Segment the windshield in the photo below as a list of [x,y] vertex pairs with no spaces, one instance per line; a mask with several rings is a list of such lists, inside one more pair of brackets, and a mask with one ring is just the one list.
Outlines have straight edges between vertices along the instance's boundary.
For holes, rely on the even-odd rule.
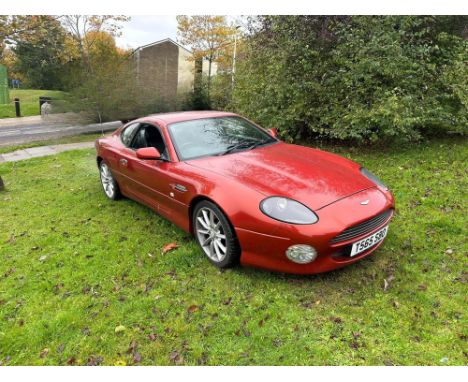
[[173,143],[178,154],[180,160],[186,160],[200,157],[216,155],[226,155],[230,153],[252,149],[277,142],[278,141],[267,133],[241,117],[231,116],[233,117],[220,117],[201,119],[181,122],[170,124],[168,128]]

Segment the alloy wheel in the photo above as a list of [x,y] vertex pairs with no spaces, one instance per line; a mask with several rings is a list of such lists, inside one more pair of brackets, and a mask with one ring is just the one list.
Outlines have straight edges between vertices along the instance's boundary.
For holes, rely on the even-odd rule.
[[206,255],[214,262],[218,263],[223,261],[227,254],[227,250],[226,233],[222,224],[219,218],[213,210],[207,207],[199,209],[196,216],[195,228],[198,240]]
[[114,197],[115,191],[115,183],[109,168],[106,163],[102,163],[100,167],[100,173],[101,181],[104,191],[108,197],[112,199]]

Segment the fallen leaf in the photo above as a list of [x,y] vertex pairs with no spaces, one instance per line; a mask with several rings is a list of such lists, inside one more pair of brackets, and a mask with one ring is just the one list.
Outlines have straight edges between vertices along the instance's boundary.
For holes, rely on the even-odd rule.
[[15,272],[16,272],[16,268],[10,268],[6,273],[5,271],[4,277],[6,278],[8,277]]
[[134,353],[136,350],[138,346],[138,342],[136,340],[132,340],[132,342],[131,342],[127,351],[128,354]]
[[118,360],[114,362],[114,366],[126,366],[126,362],[123,360]]
[[93,355],[89,357],[87,362],[87,366],[97,366],[101,364],[103,360],[103,357],[101,356],[95,356]]
[[445,255],[446,254],[450,255],[454,253],[453,249],[449,248],[445,251]]
[[39,357],[41,358],[45,358],[48,354],[49,353],[49,349],[48,348],[44,348],[40,353]]
[[86,336],[89,336],[90,335],[90,331],[89,327],[84,327],[83,329],[82,327],[81,333]]
[[189,305],[188,311],[189,313],[193,313],[197,311],[200,308],[196,305],[191,305],[190,307]]
[[176,349],[170,353],[170,360],[176,364],[177,365],[179,365],[183,363],[183,358]]
[[44,262],[47,258],[47,256],[46,255],[42,255],[39,259],[40,262]]
[[392,275],[388,276],[385,280],[384,278],[384,291],[387,291],[391,286],[391,282],[396,278]]
[[126,329],[126,327],[122,325],[118,325],[115,329],[115,333],[119,333],[125,331]]
[[155,341],[157,337],[158,336],[154,333],[151,333],[148,335],[148,339],[151,341]]
[[74,365],[76,361],[75,357],[70,357],[69,359],[68,357],[67,364],[70,365]]
[[133,355],[133,359],[134,363],[138,363],[141,362],[141,357],[140,353],[136,352]]
[[223,305],[230,305],[232,300],[232,297],[229,297],[229,298],[224,301],[223,300]]
[[161,253],[164,254],[168,253],[168,252],[178,248],[178,245],[174,242],[175,243],[171,243],[167,244],[162,248]]
[[351,341],[350,343],[350,347],[354,349],[358,349],[359,347],[359,343],[356,341]]
[[449,359],[448,357],[442,357],[444,358],[440,359],[440,363],[446,363],[450,360]]
[[246,337],[250,337],[251,333],[246,329],[243,329],[243,333]]

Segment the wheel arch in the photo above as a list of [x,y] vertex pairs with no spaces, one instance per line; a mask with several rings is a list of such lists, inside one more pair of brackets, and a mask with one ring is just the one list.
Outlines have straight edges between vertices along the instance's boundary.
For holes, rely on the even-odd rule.
[[193,223],[193,213],[197,204],[203,201],[207,201],[212,203],[216,205],[222,212],[225,216],[233,231],[235,234],[235,229],[228,215],[224,209],[223,209],[219,203],[218,203],[213,199],[208,196],[204,195],[198,195],[195,197],[190,201],[188,213],[189,217],[189,230],[192,235],[194,234]]

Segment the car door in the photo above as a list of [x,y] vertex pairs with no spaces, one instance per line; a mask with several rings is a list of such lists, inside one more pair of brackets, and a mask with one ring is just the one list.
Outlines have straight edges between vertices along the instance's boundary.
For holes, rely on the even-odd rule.
[[[142,123],[133,138],[131,143],[127,149],[122,151],[120,162],[121,172],[128,178],[131,185],[129,190],[132,195],[149,206],[166,216],[170,216],[170,208],[167,204],[166,197],[167,190],[170,180],[168,176],[172,162],[169,161],[166,152],[166,144],[158,126],[146,123]],[[145,160],[137,158],[136,153],[138,149],[145,147],[153,147],[157,148],[161,155],[162,160]]]
[[133,136],[139,127],[139,123],[131,123],[124,127],[122,132],[118,135],[113,135],[110,137],[111,141],[105,145],[106,153],[106,160],[111,169],[112,173],[114,177],[117,181],[122,192],[126,193],[128,179],[122,174],[120,159],[122,158],[122,150],[125,150],[127,145],[130,143]]
[[129,147],[134,137],[140,126],[140,123],[132,123],[125,127],[119,137],[120,143],[114,147],[112,154],[112,163],[111,167],[115,177],[118,182],[121,189],[124,194],[131,196],[133,195],[134,187],[134,179],[130,176],[127,165],[129,160],[133,157],[134,152]]

